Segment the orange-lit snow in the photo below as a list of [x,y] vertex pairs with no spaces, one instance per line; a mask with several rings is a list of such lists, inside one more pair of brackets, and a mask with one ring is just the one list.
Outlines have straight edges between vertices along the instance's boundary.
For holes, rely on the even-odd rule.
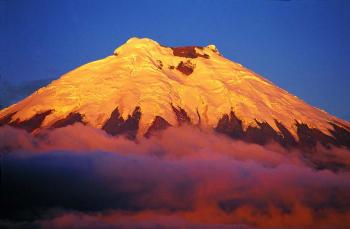
[[[214,45],[210,45],[202,49],[196,48],[196,53],[207,54],[210,58],[189,58],[174,56],[171,48],[162,46],[150,39],[131,38],[126,43],[115,50],[114,54],[103,59],[86,64],[67,73],[47,86],[40,89],[20,102],[0,111],[0,118],[10,113],[17,112],[11,119],[27,120],[38,112],[53,110],[44,120],[42,127],[49,126],[58,120],[64,118],[71,112],[78,112],[84,115],[84,121],[94,127],[100,128],[117,106],[125,119],[138,105],[141,109],[142,115],[140,122],[139,136],[144,134],[157,114],[175,126],[177,122],[171,104],[183,108],[195,125],[199,121],[198,113],[201,117],[201,124],[203,128],[209,128],[215,127],[222,116],[233,110],[238,118],[242,120],[245,128],[250,125],[256,127],[256,120],[266,122],[279,132],[274,120],[282,122],[297,139],[295,121],[305,123],[310,127],[315,127],[327,134],[332,127],[329,123],[335,120],[344,126],[350,126],[348,123],[309,105],[255,73],[236,63],[221,56]],[[185,75],[176,68],[181,61],[186,62],[188,59],[195,68],[191,75]]]

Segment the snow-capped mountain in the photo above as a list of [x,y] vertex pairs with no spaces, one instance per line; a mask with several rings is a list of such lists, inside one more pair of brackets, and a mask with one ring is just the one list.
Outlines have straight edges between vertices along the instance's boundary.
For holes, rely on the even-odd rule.
[[0,111],[0,125],[9,125],[22,128],[35,133],[48,128],[58,128],[78,122],[97,128],[103,129],[111,135],[125,134],[131,138],[148,136],[157,130],[186,123],[198,126],[204,130],[215,130],[233,137],[257,143],[264,144],[273,138],[285,146],[315,146],[317,142],[327,145],[332,144],[350,147],[350,124],[308,104],[255,73],[239,64],[227,59],[221,55],[214,45],[204,47],[192,46],[176,48],[163,46],[150,39],[131,38],[124,44],[116,49],[112,55],[100,60],[83,65],[69,72],[16,104]]

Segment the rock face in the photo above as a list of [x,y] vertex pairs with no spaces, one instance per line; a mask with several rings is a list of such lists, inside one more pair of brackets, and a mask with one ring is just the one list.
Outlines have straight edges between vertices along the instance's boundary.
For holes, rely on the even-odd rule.
[[124,120],[120,115],[119,109],[117,108],[113,111],[110,117],[105,123],[102,128],[104,130],[108,133],[114,136],[123,134],[124,135],[130,139],[135,139],[139,127],[139,123],[141,116],[140,107],[136,107],[132,114],[133,115],[128,115],[127,119]]
[[333,145],[350,147],[350,124],[309,105],[255,73],[239,64],[224,58],[213,44],[207,46],[169,47],[163,46],[150,39],[132,38],[115,50],[112,55],[100,60],[86,64],[62,76],[18,103],[0,111],[0,125],[10,125],[35,133],[43,129],[59,128],[79,122],[97,128],[105,130],[109,135],[125,135],[131,139],[150,136],[155,132],[171,126],[193,125],[205,130],[214,130],[236,139],[262,144],[275,140],[285,147],[314,147],[319,143],[327,147]]

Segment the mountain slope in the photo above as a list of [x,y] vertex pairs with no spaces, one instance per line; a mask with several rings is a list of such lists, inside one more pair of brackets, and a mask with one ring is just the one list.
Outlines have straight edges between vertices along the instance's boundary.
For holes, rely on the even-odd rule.
[[60,127],[77,122],[103,129],[112,135],[125,134],[129,137],[148,135],[155,130],[187,123],[198,125],[203,129],[213,129],[231,136],[262,144],[272,138],[286,145],[304,144],[314,146],[317,141],[327,144],[345,145],[350,147],[350,124],[309,105],[250,70],[221,56],[215,46],[199,47],[194,46],[173,48],[162,46],[150,39],[131,38],[126,43],[115,50],[114,54],[103,59],[83,65],[64,75],[20,102],[5,109],[0,112],[0,125],[8,124],[17,127],[21,127],[31,132],[52,127]]

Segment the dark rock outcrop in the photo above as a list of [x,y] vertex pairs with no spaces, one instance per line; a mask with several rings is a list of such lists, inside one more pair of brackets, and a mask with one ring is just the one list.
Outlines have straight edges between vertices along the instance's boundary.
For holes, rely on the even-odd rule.
[[179,71],[184,74],[188,76],[189,75],[193,73],[195,66],[188,61],[186,62],[181,61],[176,68]]
[[[350,131],[346,128],[341,127],[339,123],[330,123],[333,128],[329,130],[332,136],[330,136],[315,128],[311,128],[307,124],[296,122],[295,124],[297,129],[298,141],[283,124],[276,120],[275,123],[280,132],[275,131],[267,122],[260,122],[256,120],[256,127],[250,126],[244,130],[242,121],[232,111],[228,114],[224,114],[219,120],[214,130],[219,133],[221,133],[235,139],[262,145],[268,144],[270,142],[276,142],[286,148],[292,148],[307,149],[308,152],[313,152],[317,145],[320,144],[327,148],[332,146],[346,147],[350,149]],[[136,107],[131,115],[128,116],[126,120],[122,119],[118,106],[111,114],[110,118],[104,123],[102,129],[112,136],[123,135],[130,139],[135,139],[139,128],[139,122],[141,118],[141,111],[140,107]],[[41,127],[42,123],[47,115],[52,114],[52,109],[38,114],[27,120],[22,121],[16,120],[12,121],[12,118],[15,113],[8,114],[0,119],[0,126],[7,125],[18,128],[22,128],[28,132],[32,132]],[[200,123],[194,124],[184,109],[178,106],[171,105],[174,113],[178,122],[178,126],[184,125],[191,125],[200,126],[201,117],[197,111]],[[156,116],[154,120],[144,136],[149,138],[155,131],[164,130],[172,125],[164,118],[160,116]],[[50,128],[59,128],[79,122],[84,123],[82,114],[77,113],[70,113],[66,118],[56,121]]]
[[301,123],[296,122],[297,129],[297,133],[299,138],[299,146],[303,148],[313,148],[319,143],[326,147],[330,147],[330,145],[339,145],[334,138],[331,137],[325,134],[319,130],[314,128],[310,128],[307,124]]
[[[260,122],[256,121],[258,127],[249,126],[244,132],[242,121],[237,117],[232,110],[229,115],[225,113],[222,118],[218,122],[217,126],[215,128],[216,132],[222,133],[232,138],[263,145],[271,141],[276,141],[282,144],[284,138],[273,129],[268,123],[264,122]],[[282,124],[279,125],[283,126]]]
[[222,133],[235,139],[240,139],[244,137],[244,133],[242,123],[242,121],[238,119],[233,111],[232,110],[228,116],[228,114],[224,114],[222,118],[219,120],[217,125],[215,128],[216,131]]
[[173,51],[173,55],[176,56],[188,58],[195,58],[200,57],[204,58],[209,59],[209,55],[205,54],[201,54],[196,52],[195,48],[203,50],[203,47],[197,46],[187,46],[185,47],[171,47],[171,48]]
[[297,143],[295,139],[289,130],[281,123],[276,120],[275,119],[275,123],[278,128],[280,131],[282,135],[279,143],[283,146],[287,148],[294,147],[298,144]]
[[274,141],[280,143],[282,142],[283,137],[279,134],[266,122],[260,122],[256,120],[257,126],[258,127],[254,127],[250,126],[246,129],[244,140],[248,142],[256,143],[257,144],[264,145],[270,142]]
[[187,114],[185,110],[180,107],[178,107],[176,108],[175,106],[171,105],[173,110],[175,114],[179,125],[181,126],[183,124],[188,124],[188,125],[192,123],[190,118]]
[[148,138],[149,137],[154,133],[158,131],[163,130],[171,126],[172,125],[163,118],[159,116],[156,116],[150,127],[148,129],[144,136]]
[[73,125],[75,123],[79,122],[84,124],[83,117],[80,113],[71,112],[66,118],[57,121],[50,127],[55,128],[59,128],[64,127],[69,125]]
[[336,143],[339,145],[348,146],[346,147],[350,148],[350,132],[344,128],[341,127],[335,124],[331,123],[329,123],[333,126],[334,130],[330,130],[330,131],[335,138],[336,139]]
[[141,117],[141,112],[140,107],[136,107],[132,114],[132,115],[127,116],[129,117],[125,120],[124,120],[119,111],[118,106],[112,113],[110,117],[105,123],[102,128],[104,130],[109,134],[114,136],[119,135],[124,135],[128,138],[131,139],[135,139],[136,137],[139,126],[139,122]]
[[16,112],[12,112],[14,113],[11,113],[5,116],[0,119],[0,126],[2,126],[6,125],[10,123],[12,119],[11,119],[14,114],[16,114]]
[[48,111],[43,112],[35,115],[29,119],[28,120],[20,121],[18,119],[12,122],[8,123],[7,124],[13,127],[20,128],[25,130],[28,132],[32,132],[36,129],[40,127],[46,116],[47,116],[52,113],[52,110],[48,110]]
[[334,130],[330,130],[333,136],[333,137],[327,135],[317,129],[308,127],[306,124],[296,122],[297,132],[299,140],[297,141],[286,127],[275,119],[275,122],[281,133],[276,132],[268,123],[256,121],[257,127],[250,126],[244,131],[241,120],[231,110],[230,114],[223,115],[215,128],[216,132],[222,133],[232,138],[242,140],[248,142],[264,145],[270,142],[277,142],[284,147],[287,148],[295,147],[305,149],[312,149],[316,147],[318,143],[319,143],[328,149],[331,145],[338,146],[345,146],[350,148],[350,132],[343,128],[335,124],[332,124]]

